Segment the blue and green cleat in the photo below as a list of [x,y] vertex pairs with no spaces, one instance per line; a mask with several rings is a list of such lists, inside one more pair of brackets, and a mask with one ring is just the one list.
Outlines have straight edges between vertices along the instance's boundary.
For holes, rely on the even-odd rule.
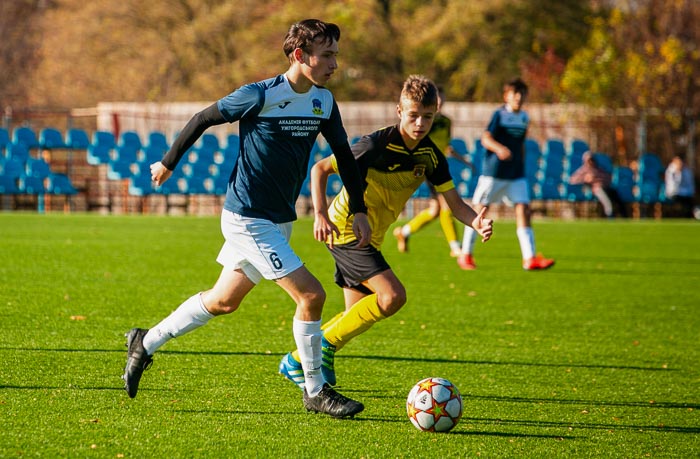
[[303,369],[301,363],[295,360],[291,352],[282,357],[279,367],[279,373],[286,377],[289,380],[299,387],[303,392],[305,380]]
[[337,382],[334,367],[334,358],[336,350],[336,346],[330,344],[323,336],[322,341],[322,364],[321,368],[324,378],[331,386],[335,386]]

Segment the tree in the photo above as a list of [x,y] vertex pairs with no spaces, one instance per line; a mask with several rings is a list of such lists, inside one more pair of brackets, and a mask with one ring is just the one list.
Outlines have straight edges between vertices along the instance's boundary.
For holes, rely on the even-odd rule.
[[561,85],[562,93],[567,99],[585,102],[598,107],[633,108],[638,126],[650,125],[648,144],[638,144],[634,150],[647,147],[667,157],[692,147],[696,132],[694,126],[700,114],[700,52],[697,46],[700,41],[700,3],[693,0],[637,0],[622,8],[615,8],[607,20],[597,20],[586,45],[575,54],[568,64]]
[[46,5],[46,1],[36,0],[14,0],[0,2],[0,57],[0,109],[15,106],[25,106],[30,88],[30,77],[33,69],[39,59],[37,51],[41,36],[37,21]]

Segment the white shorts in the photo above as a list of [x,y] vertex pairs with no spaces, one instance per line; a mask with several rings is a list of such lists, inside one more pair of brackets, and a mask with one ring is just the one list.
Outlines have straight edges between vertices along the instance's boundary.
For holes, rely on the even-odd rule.
[[530,200],[527,179],[523,178],[512,180],[495,178],[483,175],[479,177],[474,193],[472,201],[474,204],[487,205],[497,203],[501,201],[509,205],[520,204],[529,204]]
[[289,244],[289,240],[291,236],[292,222],[277,224],[265,219],[245,217],[223,209],[221,219],[221,228],[225,241],[216,261],[228,269],[240,269],[255,285],[263,278],[270,280],[282,278],[303,266],[303,262],[294,252]]

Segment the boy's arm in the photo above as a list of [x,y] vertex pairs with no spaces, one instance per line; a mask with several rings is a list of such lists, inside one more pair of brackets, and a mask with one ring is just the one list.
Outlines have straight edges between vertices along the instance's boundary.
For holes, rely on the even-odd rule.
[[332,157],[327,157],[320,160],[311,168],[310,175],[310,186],[312,201],[314,209],[314,236],[316,240],[323,242],[329,239],[329,245],[332,247],[334,235],[339,235],[339,231],[336,225],[331,222],[328,215],[328,206],[326,192],[328,177],[335,172],[332,165]]
[[505,161],[511,158],[512,154],[509,148],[497,141],[496,141],[490,131],[484,131],[481,137],[481,142],[484,148],[496,154],[501,161]]
[[488,241],[491,237],[493,230],[492,226],[493,220],[485,218],[486,207],[482,208],[478,214],[468,205],[464,202],[454,187],[442,193],[454,216],[460,221],[466,225],[471,227],[482,236],[482,242]]

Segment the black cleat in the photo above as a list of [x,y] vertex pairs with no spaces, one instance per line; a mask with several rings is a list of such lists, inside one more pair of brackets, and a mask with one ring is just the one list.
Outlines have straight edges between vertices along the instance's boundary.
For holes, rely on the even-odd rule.
[[151,365],[153,361],[152,357],[147,354],[143,346],[143,339],[148,331],[147,329],[132,328],[125,336],[127,337],[127,359],[126,364],[122,378],[125,382],[124,387],[130,398],[135,398],[137,394],[139,384],[143,371],[147,370]]
[[314,397],[310,397],[305,388],[303,392],[303,399],[304,407],[309,411],[324,413],[336,418],[352,417],[364,410],[364,405],[361,403],[346,397],[337,392],[326,382],[319,394]]

